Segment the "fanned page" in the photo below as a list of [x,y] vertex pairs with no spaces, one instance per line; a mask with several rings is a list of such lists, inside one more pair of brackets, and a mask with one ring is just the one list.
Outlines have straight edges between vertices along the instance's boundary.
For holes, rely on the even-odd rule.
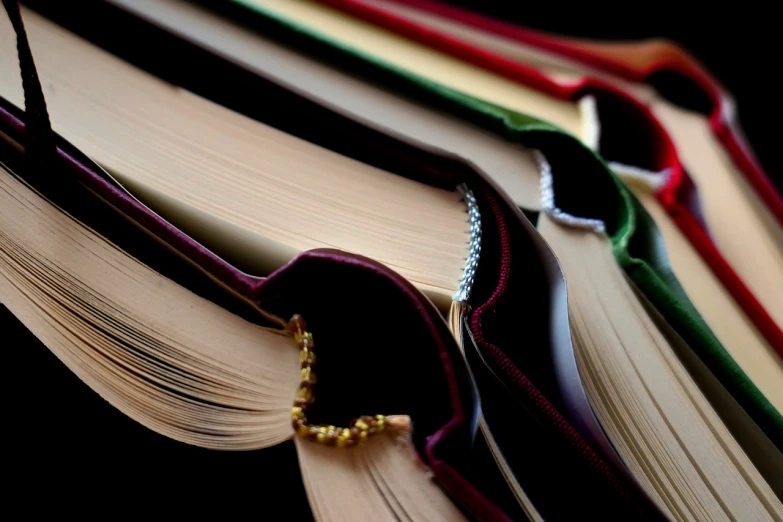
[[697,185],[703,203],[705,219],[711,236],[720,251],[764,307],[779,327],[783,327],[783,230],[774,220],[756,194],[730,160],[725,151],[711,134],[708,121],[701,115],[675,106],[665,101],[657,100],[652,106],[655,114],[664,125],[674,140],[685,166]]
[[[292,438],[291,409],[300,377],[300,355],[289,335],[249,323],[154,272],[41,197],[0,165],[0,293],[4,303],[72,372],[122,412],[154,431],[189,444],[221,450],[258,450]],[[460,520],[464,518],[418,462],[408,437],[392,433],[380,435],[359,448],[340,450],[297,439],[300,469],[316,520],[365,520],[368,512],[382,520]]]
[[[365,83],[296,53],[198,7],[179,0],[113,0],[114,2],[239,63],[251,70],[271,76],[331,105],[429,144],[459,153],[486,171],[523,207],[536,210],[540,204],[540,175],[529,151],[459,119]],[[637,192],[646,209],[652,214],[661,230],[672,265],[688,295],[724,346],[753,382],[779,411],[783,411],[783,364],[745,316],[649,192],[631,185]]]
[[0,214],[0,268],[3,303],[83,381],[128,416],[173,439],[214,449],[258,449],[275,444],[291,437],[290,410],[299,379],[299,358],[290,338],[278,332],[253,325],[177,285],[138,262],[37,195],[3,168],[0,172]]
[[[265,275],[287,262],[302,250],[333,246],[381,261],[413,282],[443,308],[448,306],[462,276],[468,249],[469,231],[466,207],[459,193],[438,189],[354,161],[249,119],[154,78],[82,40],[31,11],[23,11],[31,44],[48,101],[53,128],[108,170],[137,197],[201,242],[251,274]],[[0,23],[0,94],[18,105],[24,106],[12,30],[5,18]]]
[[[545,522],[543,518],[519,483],[514,473],[505,458],[502,450],[498,445],[485,419],[481,418],[479,421],[479,427],[487,442],[489,450],[505,479],[509,485],[517,501],[524,511],[530,522]],[[460,328],[454,328],[455,333]]]
[[[707,118],[696,112],[678,107],[656,95],[649,87],[636,85],[528,45],[388,0],[377,0],[373,5],[474,45],[525,65],[532,65],[548,76],[563,83],[577,83],[586,74],[606,80],[645,100],[671,136],[688,172],[696,183],[703,200],[705,217],[712,237],[721,252],[779,326],[783,327],[783,230],[712,133]],[[637,185],[634,191],[646,190]]]
[[[411,445],[404,439],[387,434],[380,441],[370,441],[365,445],[335,454],[335,449],[296,438],[296,444],[304,482],[307,489],[309,502],[317,520],[344,520],[346,516],[353,516],[355,520],[374,520],[394,522],[401,520],[438,521],[457,521],[468,520],[438,488],[428,476],[426,469],[417,461]],[[360,498],[364,505],[357,505]]]
[[592,232],[569,228],[542,214],[539,228],[560,260],[567,278],[577,361],[595,411],[626,465],[671,518],[678,520],[781,520],[783,507],[723,425],[637,299],[611,254],[611,245],[605,238]]
[[[666,249],[673,268],[685,290],[722,344],[734,360],[770,402],[778,412],[783,412],[783,362],[736,304],[717,278],[708,268],[693,247],[679,231],[649,191],[640,189],[635,191],[641,203],[655,221],[666,241]],[[634,188],[634,184],[630,182],[629,187]]]

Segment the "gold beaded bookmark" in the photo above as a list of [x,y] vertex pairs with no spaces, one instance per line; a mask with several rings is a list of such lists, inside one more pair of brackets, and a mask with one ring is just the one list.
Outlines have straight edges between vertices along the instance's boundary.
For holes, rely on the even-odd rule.
[[397,415],[387,417],[383,415],[367,416],[361,416],[351,421],[348,428],[342,428],[331,425],[316,425],[308,423],[306,414],[309,407],[314,401],[313,387],[316,382],[316,377],[313,369],[316,361],[313,338],[301,316],[295,314],[288,324],[288,329],[292,334],[300,350],[301,374],[300,386],[297,393],[291,413],[292,424],[295,431],[304,438],[330,446],[343,447],[350,447],[358,445],[368,438],[386,429],[401,431],[410,431],[410,417]]

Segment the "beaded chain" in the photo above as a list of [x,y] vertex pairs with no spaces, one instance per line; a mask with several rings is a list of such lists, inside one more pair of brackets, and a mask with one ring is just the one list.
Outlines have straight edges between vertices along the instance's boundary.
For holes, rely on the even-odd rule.
[[351,421],[348,428],[342,428],[331,425],[319,425],[309,424],[307,420],[307,410],[314,401],[313,387],[316,382],[316,377],[313,370],[316,360],[312,333],[307,330],[307,326],[301,316],[295,314],[288,324],[288,329],[292,334],[300,350],[301,374],[300,386],[297,393],[291,413],[292,424],[295,431],[304,438],[330,446],[343,447],[350,447],[355,446],[363,442],[368,438],[388,428],[400,430],[408,430],[410,419],[406,416],[391,416],[387,418],[383,415],[367,416],[361,416]]

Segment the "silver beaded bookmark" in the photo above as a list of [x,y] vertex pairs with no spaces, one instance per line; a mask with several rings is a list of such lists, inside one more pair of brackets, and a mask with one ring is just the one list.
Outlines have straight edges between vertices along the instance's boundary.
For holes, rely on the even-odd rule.
[[482,228],[480,211],[475,197],[473,193],[464,183],[457,187],[458,192],[462,195],[466,203],[470,227],[469,238],[469,249],[463,274],[458,289],[453,298],[454,302],[461,303],[466,302],[469,297],[474,282],[475,274],[479,261],[481,249],[481,244]]

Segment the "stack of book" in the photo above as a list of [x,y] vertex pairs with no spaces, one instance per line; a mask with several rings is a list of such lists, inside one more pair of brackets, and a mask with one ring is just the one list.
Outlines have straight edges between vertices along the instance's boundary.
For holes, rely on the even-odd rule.
[[[529,30],[429,0],[91,0],[79,3],[5,0],[0,29],[0,290],[9,386],[12,499],[46,498],[24,509],[103,513],[118,504],[151,513],[260,517],[329,520],[783,520],[783,202],[736,128],[732,98],[697,60],[670,42],[608,43],[564,38]],[[647,80],[665,75],[687,96],[663,96]]]

